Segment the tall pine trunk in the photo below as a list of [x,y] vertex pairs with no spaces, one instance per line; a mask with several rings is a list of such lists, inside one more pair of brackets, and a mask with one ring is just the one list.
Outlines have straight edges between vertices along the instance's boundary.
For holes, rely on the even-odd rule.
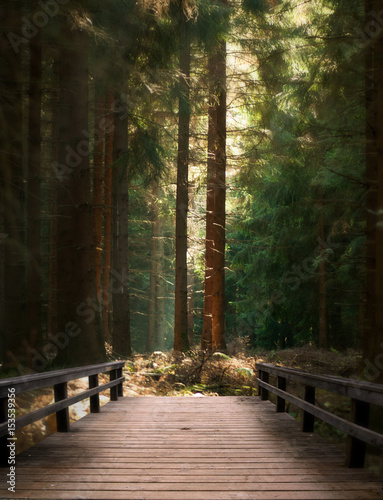
[[1,201],[4,207],[4,218],[0,244],[4,246],[4,283],[2,311],[3,321],[0,332],[4,365],[3,369],[17,368],[28,360],[28,347],[25,342],[30,340],[27,334],[26,317],[25,260],[26,256],[25,245],[25,198],[23,160],[22,95],[22,52],[23,46],[13,47],[6,34],[13,36],[21,36],[21,2],[17,0],[13,2],[6,2],[2,0],[0,4],[0,16],[3,28],[3,32],[0,39],[0,92],[1,102],[0,129],[1,145],[0,149],[1,169]]
[[32,347],[37,348],[41,347],[42,340],[41,309],[41,254],[40,250],[41,226],[41,210],[40,203],[41,181],[40,165],[41,161],[41,107],[42,95],[41,91],[42,61],[41,34],[39,30],[36,36],[31,39],[29,44],[30,52],[29,111],[28,134],[28,163],[27,206],[28,225],[27,230],[27,243],[29,254],[27,270],[27,295],[29,310],[29,326],[31,334],[30,342]]
[[[376,58],[378,66],[377,74],[379,94],[377,104],[378,125],[377,144],[377,149],[378,153],[377,164],[378,175],[377,184],[378,189],[377,196],[377,212],[376,237],[376,269],[375,273],[376,315],[376,325],[373,345],[375,345],[375,354],[378,348],[381,353],[383,352],[383,37],[379,36],[377,42]],[[379,382],[383,384],[383,371],[382,369],[379,378]]]
[[[50,252],[48,276],[48,304],[47,327],[48,332],[58,332],[57,283],[57,250],[56,246],[57,236],[57,207],[58,179],[53,169],[50,169],[49,186],[52,195],[50,205],[50,209],[53,216],[50,221],[49,230],[49,236],[50,240],[49,245]],[[59,64],[57,59],[53,64],[53,79],[51,91],[50,109],[52,118],[50,131],[52,140],[50,159],[51,165],[58,156],[58,126],[59,104]]]
[[[194,252],[190,251],[188,253],[189,258],[188,261],[188,275],[187,279],[188,299],[188,335],[189,343],[190,347],[194,347],[195,343],[194,326],[194,298],[195,278],[194,273],[195,263]],[[194,215],[196,209],[195,198],[195,182],[189,182],[189,205],[190,209]],[[192,239],[196,238],[196,232],[193,224],[191,224],[189,228],[189,237]]]
[[113,177],[113,266],[111,276],[111,282],[110,291],[113,297],[113,317],[112,338],[113,350],[116,355],[124,357],[131,355],[130,320],[128,278],[128,224],[129,202],[128,175],[127,159],[128,137],[127,121],[122,119],[116,113],[114,121],[114,154]]
[[62,362],[78,365],[102,361],[105,357],[105,351],[94,305],[97,299],[96,290],[96,276],[94,266],[94,251],[92,229],[92,204],[89,159],[88,106],[88,35],[78,26],[73,24],[68,12],[63,18],[61,31],[60,66],[59,134],[57,170],[62,172],[58,185],[58,217],[57,240],[58,278],[57,276],[58,322],[59,330],[67,334],[67,342],[62,341],[64,355]]
[[[378,84],[376,70],[375,52],[376,50],[375,43],[371,43],[366,48],[366,78],[365,82],[366,104],[366,180],[368,185],[366,200],[366,301],[365,316],[363,338],[363,348],[365,356],[370,360],[374,347],[370,352],[371,340],[374,335],[374,331],[376,304],[375,275],[376,269],[376,257],[375,253],[376,247],[377,181],[377,145],[376,141],[378,124],[377,119]],[[375,0],[366,0],[366,21],[369,21],[369,12],[371,12],[376,2]]]
[[104,201],[104,179],[105,175],[104,166],[104,133],[102,125],[104,120],[105,108],[105,103],[104,94],[99,85],[96,84],[95,94],[95,112],[94,135],[93,181],[93,236],[94,254],[96,281],[97,298],[101,313],[102,303],[102,258],[103,236],[102,227],[103,229]]
[[[374,36],[366,46],[366,178],[368,185],[366,200],[367,226],[366,225],[367,247],[366,304],[363,346],[364,356],[373,363],[375,373],[373,382],[383,383],[383,371],[375,365],[376,356],[381,355],[383,348],[383,148],[383,40],[381,36]],[[380,2],[376,0],[366,0],[366,25],[376,25],[374,14],[381,8]]]
[[212,350],[226,350],[225,333],[225,255],[226,233],[226,42],[221,42],[216,48],[215,53],[209,58],[209,77],[211,81],[211,97],[214,101],[215,110],[209,133],[214,134],[211,140],[214,163],[213,183],[213,194],[214,202],[212,226],[213,250],[211,285],[212,297],[211,309],[212,331]]
[[188,332],[187,289],[187,224],[188,202],[188,174],[189,152],[190,117],[189,79],[190,75],[190,39],[189,28],[185,17],[182,13],[180,45],[181,50],[179,64],[181,74],[179,82],[179,112],[178,135],[177,178],[176,221],[176,264],[175,287],[175,310],[174,333],[174,350],[183,352],[189,349]]
[[159,307],[159,301],[162,300],[160,296],[160,282],[162,278],[162,274],[164,254],[162,235],[162,222],[158,203],[162,195],[161,189],[156,182],[153,188],[152,219],[151,257],[150,284],[149,293],[148,324],[148,330],[147,349],[149,353],[158,348],[160,344],[158,327],[159,319],[158,311]]
[[[217,109],[213,86],[210,87],[210,100],[208,114],[208,146],[207,169],[207,184],[206,207],[206,226],[205,249],[205,269],[204,292],[203,325],[201,339],[201,349],[210,351],[212,348],[212,313],[213,291],[213,282],[212,278],[213,274],[214,254],[214,221],[215,183],[214,185],[216,159],[215,158],[216,132]],[[209,77],[212,63],[209,59]],[[210,83],[212,86],[212,79]]]
[[[327,282],[326,259],[326,250],[321,243],[325,241],[325,229],[324,216],[322,212],[319,212],[319,238],[320,244],[319,255],[320,259],[319,264],[319,347],[326,349],[327,347],[328,332],[327,309]],[[321,187],[318,189],[320,208],[321,211],[323,209],[323,191]]]
[[[102,317],[103,332],[105,340],[111,343],[110,324],[110,306],[111,302],[110,287],[111,259],[112,251],[112,187],[113,171],[112,167],[113,161],[114,126],[105,130],[105,163],[104,214],[104,248],[103,271]],[[114,123],[113,109],[114,105],[114,97],[112,92],[108,91],[105,99],[106,117],[107,124]]]

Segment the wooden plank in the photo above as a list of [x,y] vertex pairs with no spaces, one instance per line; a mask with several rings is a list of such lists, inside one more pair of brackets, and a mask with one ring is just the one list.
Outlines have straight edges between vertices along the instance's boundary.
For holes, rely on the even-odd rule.
[[[174,492],[164,491],[130,491],[128,498],[126,492],[122,491],[115,491],[112,493],[109,491],[84,491],[79,494],[76,490],[70,491],[56,491],[53,498],[51,491],[44,491],[40,492],[39,499],[58,500],[78,499],[87,500],[123,500],[164,500],[237,500],[235,499],[244,500],[358,500],[377,499],[382,497],[372,492],[368,492],[364,489],[358,490],[338,492],[319,491],[313,492],[302,491],[290,492],[260,492],[256,490],[247,492],[237,491],[230,492],[226,491],[214,492],[201,490],[197,492],[190,492],[178,491]],[[21,499],[28,499],[35,500],[34,492],[21,491],[12,494],[12,498]]]
[[[383,498],[381,480],[363,470],[351,471],[342,465],[342,454],[315,435],[301,433],[299,424],[287,414],[277,413],[273,404],[254,398],[190,398],[125,398],[106,404],[99,415],[90,414],[72,425],[72,431],[64,435],[56,434],[22,454],[17,458],[16,491],[10,498],[62,500],[86,499],[95,500],[111,499],[204,500],[249,499],[254,500],[283,499],[308,500],[355,499]],[[0,492],[0,499],[9,499],[10,495],[2,485]]]
[[[133,474],[129,474],[129,483],[186,483],[190,484],[195,483],[199,484],[202,482],[219,484],[222,480],[223,473],[219,475],[210,473],[206,470],[198,474],[194,471],[189,474],[181,473],[175,474],[173,470],[165,470],[162,475],[157,471],[148,476],[143,468],[139,473]],[[77,483],[84,483],[122,484],[126,474],[103,473],[99,471],[97,475],[93,475],[86,472],[80,475],[64,474],[55,473],[50,475],[44,474],[39,476],[39,480],[38,487],[44,488],[48,486],[44,483],[61,483],[59,484],[68,483],[70,487]],[[260,472],[243,473],[235,475],[225,473],[225,484],[230,483],[250,483],[252,484],[260,482],[265,483],[284,483],[309,483],[313,480],[311,473],[291,474],[291,470],[284,474],[270,474],[266,469],[267,475],[264,470]],[[315,478],[317,483],[348,483],[352,476],[345,474],[334,474],[328,473],[325,478],[321,473]],[[19,487],[34,482],[35,474],[24,474],[22,479],[19,480]],[[352,481],[364,481],[367,477],[363,474],[355,474]]]
[[[166,492],[179,491],[187,492],[201,490],[201,483],[183,482],[149,482],[144,484],[136,482],[100,482],[96,484],[92,482],[78,482],[74,486],[72,482],[46,482],[42,483],[37,480],[24,483],[22,487],[30,491],[36,491],[37,496],[42,489],[53,491],[71,491],[75,490],[79,492],[92,490],[113,492],[118,491],[152,491],[157,492],[162,491]],[[366,487],[366,483],[358,481],[353,482],[352,488],[349,487],[349,482],[326,482],[320,483],[317,481],[280,483],[273,481],[229,483],[225,480],[223,489],[221,480],[215,483],[204,482],[203,487],[204,491],[210,492],[223,491],[238,491],[238,487],[242,492],[278,491],[289,492],[306,491],[304,492],[318,491],[323,491],[334,492],[332,491],[362,490]],[[367,484],[371,491],[381,488],[379,483],[371,482]]]

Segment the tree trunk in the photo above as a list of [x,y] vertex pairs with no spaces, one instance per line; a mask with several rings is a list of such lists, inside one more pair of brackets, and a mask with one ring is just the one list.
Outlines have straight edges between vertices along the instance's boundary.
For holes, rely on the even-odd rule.
[[205,250],[205,270],[204,293],[203,326],[201,340],[201,349],[211,351],[212,347],[212,313],[213,291],[213,282],[212,278],[213,274],[214,254],[214,218],[215,186],[214,182],[215,172],[215,155],[216,133],[217,108],[215,99],[212,96],[214,88],[210,88],[210,101],[208,115],[208,147],[207,170],[207,187],[206,210],[206,227]]
[[175,287],[175,311],[174,334],[174,350],[183,352],[189,350],[188,333],[187,296],[187,224],[188,202],[188,173],[189,151],[190,107],[189,87],[190,67],[190,38],[189,29],[184,16],[181,27],[181,35],[180,46],[181,50],[179,63],[181,75],[179,82],[179,113],[178,136],[177,179],[176,222],[176,264]]
[[[378,174],[377,171],[377,131],[378,127],[377,116],[378,88],[378,83],[376,71],[375,51],[376,51],[375,43],[371,43],[366,48],[366,87],[365,91],[366,95],[366,180],[368,185],[366,200],[366,299],[365,318],[363,336],[363,350],[366,357],[370,359],[374,350],[371,341],[374,335],[374,331],[376,304],[375,275],[376,269],[376,257],[375,253],[376,245],[377,183]],[[369,12],[371,12],[376,2],[375,0],[366,0],[366,22],[370,20]]]
[[[194,271],[195,261],[194,256],[194,252],[190,249],[188,253],[189,257],[188,262],[188,275],[187,279],[188,299],[188,338],[190,347],[194,347],[195,343],[194,332],[194,290],[195,282]],[[190,210],[194,213],[196,208],[195,201],[195,182],[189,182],[189,204]],[[196,232],[193,224],[189,224],[189,236],[194,239],[196,236]]]
[[102,232],[104,209],[104,196],[103,198],[105,170],[104,169],[104,131],[102,125],[104,120],[105,108],[105,101],[104,94],[99,86],[96,84],[95,108],[94,139],[93,176],[93,235],[94,255],[96,279],[97,300],[100,308],[100,313],[102,309],[102,256],[103,236]]
[[[327,326],[328,328],[327,315],[327,290],[326,267],[326,249],[320,244],[319,255],[320,259],[319,264],[319,347],[325,349],[327,348],[328,339]],[[319,241],[324,243],[326,239],[325,230],[324,217],[322,211],[319,214]],[[322,188],[319,188],[320,210],[323,206],[323,193]]]
[[[108,127],[105,131],[105,191],[104,202],[104,249],[103,272],[102,318],[103,330],[105,340],[111,343],[110,324],[110,302],[111,304],[110,287],[111,259],[112,247],[112,189],[113,169],[112,167],[113,161],[114,127]],[[114,96],[110,90],[107,94],[105,103],[106,113],[106,120],[108,125],[114,123],[113,109],[114,105]]]
[[[50,172],[49,186],[52,194],[50,208],[52,216],[50,223],[50,237],[49,248],[50,250],[48,286],[48,307],[47,328],[48,332],[58,332],[57,285],[57,250],[56,246],[57,236],[57,207],[58,179],[53,169],[51,167]],[[50,165],[58,158],[58,122],[59,100],[59,91],[58,87],[59,75],[59,67],[58,60],[55,60],[53,64],[54,82],[51,91],[51,100],[50,104],[52,116],[51,132],[52,140],[52,146],[50,158]]]
[[112,338],[113,350],[115,354],[122,357],[131,356],[130,321],[128,279],[128,212],[129,202],[127,156],[128,131],[126,120],[122,120],[120,116],[115,115],[114,124],[114,155],[113,178],[113,215],[114,219],[113,224],[113,266],[111,276],[111,283],[110,290],[113,295],[113,319]]
[[150,284],[149,294],[148,323],[148,330],[147,349],[149,353],[158,348],[158,311],[159,293],[163,256],[163,242],[161,237],[162,227],[159,211],[158,202],[161,196],[161,190],[156,182],[153,188],[152,219],[151,257]]
[[188,289],[188,339],[190,347],[192,347],[195,345],[194,332],[194,287],[195,283],[194,274],[194,257],[191,257],[188,266],[188,279],[187,283]]
[[[376,84],[378,91],[376,103],[377,123],[376,145],[377,157],[376,165],[377,173],[377,206],[376,229],[375,236],[376,240],[375,253],[375,322],[373,336],[371,339],[371,352],[374,356],[374,361],[377,365],[376,356],[378,352],[382,357],[383,347],[383,40],[382,36],[377,36],[376,39],[375,61],[377,66],[376,71]],[[380,369],[379,378],[374,382],[383,383],[383,369]],[[381,2],[375,2],[374,7],[381,8]],[[379,10],[375,10],[373,13],[379,12]],[[371,10],[368,14],[371,15]]]
[[4,299],[3,322],[1,329],[2,348],[4,365],[3,370],[14,369],[27,362],[29,347],[25,342],[30,340],[27,334],[26,317],[25,262],[26,255],[25,248],[25,196],[23,163],[22,90],[22,46],[15,48],[5,33],[21,37],[21,2],[17,0],[11,3],[3,0],[0,4],[0,17],[2,21],[3,31],[0,41],[0,82],[1,104],[0,124],[1,144],[0,152],[2,173],[1,178],[1,196],[4,209],[4,225],[0,243],[4,248]]
[[58,275],[57,283],[58,289],[58,323],[60,331],[66,335],[66,343],[62,339],[64,357],[60,356],[63,362],[78,365],[98,362],[105,359],[105,351],[97,317],[97,302],[92,229],[92,205],[89,160],[88,105],[88,56],[87,49],[88,41],[86,33],[77,26],[73,26],[68,14],[64,18],[61,32],[60,65],[59,139],[58,150],[58,164],[55,169],[60,173],[58,187],[58,239],[57,243]]
[[[163,275],[164,271],[165,254],[164,249],[164,241],[162,237],[158,238],[157,246],[158,265],[157,272],[156,297],[156,324],[155,347],[156,349],[163,350],[165,347],[166,323],[166,282]],[[163,223],[160,215],[159,222],[159,226],[158,230],[159,234],[162,234],[162,229]]]
[[[366,46],[366,178],[368,185],[366,200],[367,225],[366,229],[367,245],[366,306],[363,345],[364,356],[374,367],[374,377],[371,382],[383,383],[383,371],[377,366],[376,360],[382,356],[383,346],[383,211],[383,92],[383,38],[375,35]],[[366,25],[377,24],[373,14],[379,11],[381,5],[377,0],[366,0]]]
[[215,172],[213,177],[214,181],[213,186],[214,202],[213,225],[212,229],[214,244],[212,282],[212,350],[226,350],[225,333],[225,266],[226,220],[225,211],[226,189],[226,69],[226,43],[222,42],[217,48],[216,52],[209,60],[209,74],[214,86],[214,92],[212,96],[215,100],[216,111],[214,129],[215,127],[214,148]]
[[30,71],[28,139],[28,167],[27,202],[28,225],[27,230],[27,244],[29,252],[27,271],[27,296],[29,311],[30,345],[34,348],[40,348],[42,343],[41,306],[41,256],[40,249],[41,227],[41,212],[40,203],[41,181],[40,165],[41,161],[41,102],[42,98],[41,91],[42,63],[41,35],[40,31],[30,41]]

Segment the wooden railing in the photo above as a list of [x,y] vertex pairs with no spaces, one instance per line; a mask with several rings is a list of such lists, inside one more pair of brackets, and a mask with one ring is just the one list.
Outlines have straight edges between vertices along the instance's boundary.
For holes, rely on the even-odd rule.
[[[8,465],[9,446],[15,431],[52,414],[56,414],[57,432],[69,432],[70,428],[69,415],[69,406],[90,397],[90,413],[98,413],[100,409],[99,393],[110,388],[110,397],[111,401],[117,401],[119,396],[123,397],[123,381],[122,370],[125,362],[110,362],[105,363],[35,374],[4,379],[0,379],[0,466],[4,467]],[[47,387],[53,387],[55,402],[45,407],[19,417],[15,419],[14,400],[14,395]],[[89,389],[68,398],[67,387],[67,382],[84,377],[89,377]],[[109,373],[110,381],[99,386],[98,376],[102,373]]]
[[[345,432],[348,436],[346,459],[346,465],[350,467],[363,467],[364,465],[367,444],[383,450],[383,435],[369,429],[370,405],[375,405],[383,407],[383,385],[332,376],[313,375],[302,371],[265,363],[257,363],[258,376],[257,380],[259,394],[262,400],[269,400],[269,391],[277,395],[276,406],[276,412],[285,412],[285,400],[302,409],[302,432],[313,432],[315,417]],[[331,392],[351,399],[351,409],[350,420],[346,420],[315,405],[315,392],[316,388]],[[287,387],[288,380],[302,385],[304,396],[301,398],[288,392]],[[271,384],[270,375],[274,377],[275,385]]]

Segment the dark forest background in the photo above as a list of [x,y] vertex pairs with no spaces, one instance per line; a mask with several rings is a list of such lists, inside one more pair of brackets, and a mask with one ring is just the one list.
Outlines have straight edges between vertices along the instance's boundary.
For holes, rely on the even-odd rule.
[[224,350],[228,341],[243,337],[249,346],[275,349],[311,344],[330,350],[361,349],[365,359],[375,362],[383,348],[383,162],[382,141],[383,101],[383,11],[380,2],[371,0],[162,0],[77,0],[0,1],[1,32],[0,47],[0,300],[1,356],[3,373],[14,374],[93,363],[107,358],[161,350],[185,351],[200,344],[203,349]]

